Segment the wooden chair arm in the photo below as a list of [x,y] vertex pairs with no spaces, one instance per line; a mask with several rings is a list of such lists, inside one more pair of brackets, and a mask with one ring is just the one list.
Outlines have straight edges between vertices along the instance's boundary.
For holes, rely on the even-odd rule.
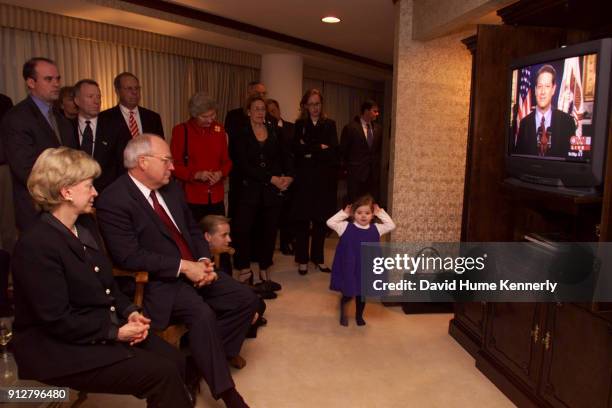
[[145,285],[148,281],[148,272],[144,271],[129,271],[118,268],[113,267],[112,274],[116,277],[133,277],[135,281],[135,292],[133,301],[136,306],[142,307],[143,302],[144,290]]
[[232,255],[235,253],[235,249],[231,247],[227,246],[223,246],[225,247],[215,248],[211,248],[211,254],[213,257],[213,261],[217,267],[220,267],[220,258],[221,254],[226,253],[230,254],[228,255]]

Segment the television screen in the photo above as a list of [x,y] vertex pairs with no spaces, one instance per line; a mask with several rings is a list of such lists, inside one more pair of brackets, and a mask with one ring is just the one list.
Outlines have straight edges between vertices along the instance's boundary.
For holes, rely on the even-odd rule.
[[591,161],[593,144],[595,135],[593,119],[596,97],[595,93],[597,80],[597,52],[517,67],[512,70],[512,78],[510,110],[509,153],[513,156],[549,160],[587,163]]
[[528,188],[544,190],[560,194],[581,195],[600,195],[604,176],[608,137],[608,119],[612,72],[612,38],[576,44],[522,57],[510,63],[508,74],[508,100],[505,125],[506,134],[505,159],[507,182]]

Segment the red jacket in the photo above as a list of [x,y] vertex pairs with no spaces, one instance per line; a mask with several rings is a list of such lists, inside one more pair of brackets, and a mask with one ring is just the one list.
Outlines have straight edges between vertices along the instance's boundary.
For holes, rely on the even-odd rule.
[[[174,174],[177,179],[183,182],[187,202],[191,204],[208,204],[221,202],[224,198],[224,180],[230,172],[232,164],[228,154],[227,135],[222,125],[215,121],[207,129],[197,125],[193,118],[188,121],[177,125],[173,128],[170,148],[174,161]],[[212,186],[199,180],[194,180],[194,175],[199,171],[221,171],[224,177]],[[184,162],[185,124],[187,128],[188,163],[186,167]],[[209,189],[211,200],[209,203]]]

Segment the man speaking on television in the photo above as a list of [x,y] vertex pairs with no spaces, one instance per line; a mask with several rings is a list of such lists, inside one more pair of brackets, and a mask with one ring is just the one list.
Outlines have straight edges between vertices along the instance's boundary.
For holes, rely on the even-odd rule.
[[576,124],[573,117],[562,111],[552,107],[552,99],[556,90],[556,70],[550,65],[543,65],[537,72],[535,85],[536,109],[531,112],[520,121],[518,137],[515,149],[515,154],[520,154],[546,157],[567,158],[570,151],[570,138],[576,133]]

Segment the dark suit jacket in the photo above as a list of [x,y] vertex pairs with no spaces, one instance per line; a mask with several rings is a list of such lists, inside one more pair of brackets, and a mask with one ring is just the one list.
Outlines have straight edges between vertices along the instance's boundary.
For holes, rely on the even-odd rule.
[[250,124],[243,127],[238,133],[235,153],[236,159],[236,169],[242,181],[240,193],[241,203],[247,203],[251,205],[262,204],[266,206],[280,205],[282,201],[279,189],[270,182],[271,177],[284,175],[294,177],[293,159],[290,147],[278,133],[279,128],[267,122],[268,138],[262,145],[258,142]]
[[[132,138],[129,128],[121,112],[119,105],[101,112],[98,117],[98,125],[102,124],[104,129],[109,129],[112,135],[117,141],[117,149],[121,158],[121,164],[119,168],[119,175],[125,172],[123,165],[123,152],[127,144]],[[139,113],[142,126],[143,133],[151,133],[164,138],[164,133],[161,118],[159,114],[151,110],[138,106]]]
[[373,181],[378,181],[380,174],[382,138],[382,128],[380,124],[372,122],[373,142],[371,149],[369,146],[361,124],[360,117],[356,117],[354,120],[345,126],[341,134],[340,149],[342,162],[347,171],[347,177],[363,183],[371,177]]
[[15,293],[14,349],[20,378],[42,380],[64,376],[108,365],[128,358],[133,355],[129,347],[115,341],[119,326],[123,324],[130,313],[138,309],[118,289],[113,278],[111,263],[102,250],[102,246],[91,217],[81,216],[77,225],[79,238],[75,237],[68,229],[49,213],[43,213],[39,220],[21,236],[15,248],[12,265]]
[[[228,150],[229,156],[233,163],[235,163],[236,157],[236,150],[237,140],[239,139],[239,135],[246,126],[250,123],[248,117],[242,108],[238,108],[228,111],[225,118],[224,127],[228,136]],[[230,181],[233,185],[239,180],[235,166],[230,174]]]
[[[34,208],[26,184],[30,173],[36,159],[45,149],[59,147],[60,143],[48,122],[32,99],[28,97],[16,105],[5,115],[1,127],[4,131],[3,140],[6,157],[10,167],[13,181],[13,192],[17,225],[22,232],[35,221],[37,213]],[[71,123],[62,115],[54,112],[60,134],[62,145],[78,149],[78,142],[74,136],[74,129]]]
[[[553,108],[552,112],[550,129],[552,136],[551,148],[546,153],[546,157],[555,157],[568,158],[567,154],[570,150],[570,137],[575,135],[576,125],[573,118],[565,112]],[[535,121],[536,110],[534,110],[520,121],[520,127],[516,146],[514,152],[518,154],[538,155],[537,138],[537,129]]]
[[[130,270],[145,270],[151,275],[145,289],[144,304],[145,312],[151,317],[153,328],[160,329],[167,327],[170,318],[174,297],[181,283],[177,276],[181,257],[179,249],[168,230],[147,200],[128,175],[124,174],[106,188],[97,201],[97,216],[101,231],[113,261],[119,267]],[[159,190],[190,249],[195,259],[205,257],[210,258],[209,248],[185,201],[183,192],[179,185],[172,181]]]
[[[292,143],[292,150],[294,154],[296,176],[293,185],[293,200],[291,212],[291,218],[298,220],[310,220],[325,221],[337,211],[337,173],[339,161],[336,123],[331,119],[319,119],[316,127],[310,119],[296,121],[294,137]],[[321,144],[330,146],[326,149],[322,149]]]
[[[12,100],[6,95],[0,94],[0,124],[2,121],[2,119],[6,112],[10,110],[13,106]],[[0,165],[7,163],[5,153],[4,155],[4,150],[2,141],[3,137],[3,130],[4,129],[0,128]]]
[[[113,128],[109,128],[109,121],[102,121],[98,120],[96,127],[94,153],[93,157],[100,165],[102,170],[102,174],[94,180],[94,185],[99,194],[110,184],[124,172],[122,142],[118,138]],[[79,135],[78,119],[73,121],[75,136],[76,140],[80,142]]]

